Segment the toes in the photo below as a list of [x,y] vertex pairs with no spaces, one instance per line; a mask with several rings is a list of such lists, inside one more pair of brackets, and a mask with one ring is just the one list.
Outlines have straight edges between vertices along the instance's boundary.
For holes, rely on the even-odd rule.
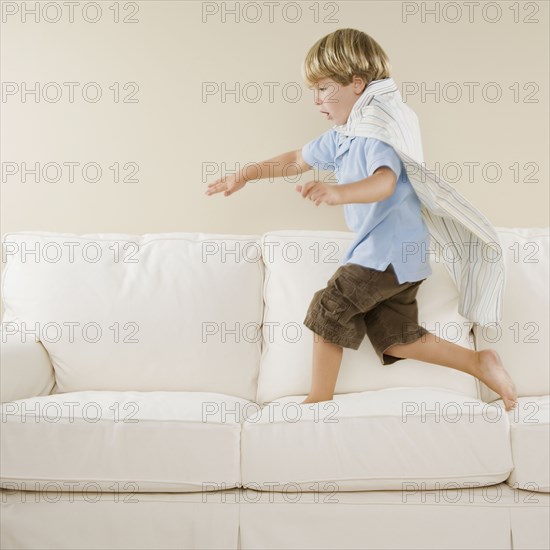
[[510,411],[516,408],[518,404],[519,403],[515,400],[508,400],[506,404],[506,410],[509,411]]

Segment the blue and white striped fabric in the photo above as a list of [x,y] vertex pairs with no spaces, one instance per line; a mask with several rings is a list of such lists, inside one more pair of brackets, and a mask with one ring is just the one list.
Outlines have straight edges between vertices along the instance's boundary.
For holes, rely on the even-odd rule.
[[431,236],[439,248],[446,267],[459,292],[459,313],[471,321],[483,325],[500,322],[502,315],[502,302],[505,283],[505,267],[502,248],[496,231],[488,219],[437,174],[425,167],[420,129],[417,115],[403,100],[393,78],[371,81],[354,105],[346,123],[333,126],[333,130],[346,135],[376,138],[392,146],[402,160],[412,185],[421,203],[421,211]]

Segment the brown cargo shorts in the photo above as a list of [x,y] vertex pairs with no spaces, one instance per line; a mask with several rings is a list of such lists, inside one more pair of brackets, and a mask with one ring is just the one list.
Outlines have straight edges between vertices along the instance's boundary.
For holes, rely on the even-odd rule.
[[325,340],[347,348],[358,349],[366,333],[382,364],[387,365],[403,359],[383,353],[393,344],[414,342],[429,332],[418,324],[418,309],[416,297],[419,287],[424,280],[399,284],[393,267],[390,263],[384,272],[352,263],[347,263],[339,267],[327,283],[327,287],[316,292],[313,297],[306,314],[303,324]]

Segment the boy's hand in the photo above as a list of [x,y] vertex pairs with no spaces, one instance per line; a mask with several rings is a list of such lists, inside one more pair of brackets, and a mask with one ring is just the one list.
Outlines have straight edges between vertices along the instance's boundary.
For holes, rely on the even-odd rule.
[[241,173],[233,174],[219,178],[208,185],[208,190],[204,193],[207,195],[211,195],[219,192],[224,191],[224,196],[228,196],[239,190],[246,185],[247,181]]
[[302,197],[315,201],[315,205],[317,206],[321,203],[325,203],[329,205],[336,205],[340,204],[340,193],[337,185],[332,185],[317,181],[318,180],[312,180],[314,181],[307,182],[303,185],[297,185],[296,190],[301,193]]

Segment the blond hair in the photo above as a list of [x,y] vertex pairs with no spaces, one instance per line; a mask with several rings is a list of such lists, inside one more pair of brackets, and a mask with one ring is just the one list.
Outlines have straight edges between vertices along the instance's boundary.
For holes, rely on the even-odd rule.
[[329,78],[343,86],[349,85],[353,80],[354,75],[364,78],[367,86],[371,81],[390,77],[390,70],[391,66],[388,57],[380,45],[369,35],[361,31],[350,28],[344,28],[335,31],[321,38],[310,48],[302,65],[302,76],[306,84],[310,88],[324,78]]

